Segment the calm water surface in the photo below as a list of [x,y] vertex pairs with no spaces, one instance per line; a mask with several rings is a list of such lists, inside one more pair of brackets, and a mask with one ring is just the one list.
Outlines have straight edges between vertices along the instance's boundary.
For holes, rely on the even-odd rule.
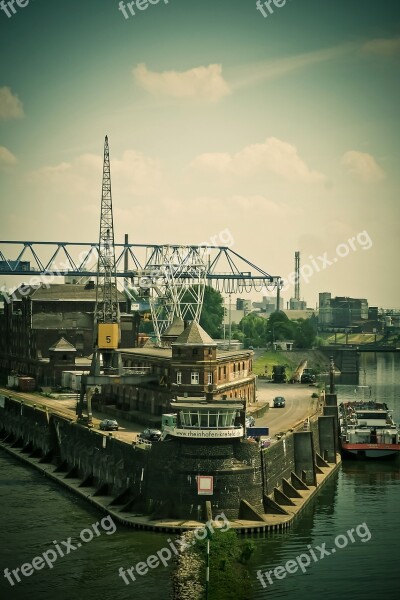
[[[337,476],[330,481],[290,532],[263,539],[255,538],[256,550],[249,565],[253,586],[253,598],[312,600],[319,598],[326,600],[346,598],[357,600],[398,597],[400,589],[400,461],[391,462],[345,462]],[[12,587],[3,576],[4,568],[15,569],[53,547],[53,540],[61,541],[72,537],[72,544],[79,542],[79,533],[101,519],[102,515],[34,471],[13,460],[6,454],[0,453],[0,600],[90,600],[107,599],[124,600],[138,598],[167,600],[171,593],[169,568],[158,567],[127,587],[118,575],[119,566],[128,568],[167,545],[168,536],[138,532],[120,527],[110,536],[100,529],[101,535],[55,562],[53,569],[45,568],[34,573]],[[400,422],[400,354],[363,354],[361,364],[361,384],[371,385],[373,397],[386,402],[393,410],[396,420]],[[353,535],[356,541],[311,565],[305,573],[288,574],[264,588],[256,576],[257,571],[270,571],[309,550],[326,543],[326,549],[332,549],[336,536],[346,536],[347,531],[365,522],[372,539],[364,542],[366,529],[359,530],[363,536]],[[354,386],[339,388],[340,399],[354,397]]]
[[[320,598],[324,600],[347,598],[351,600],[372,600],[385,597],[399,597],[400,590],[400,462],[398,457],[395,461],[345,461],[336,477],[327,483],[311,507],[307,508],[291,533],[257,541],[257,548],[251,566],[255,598],[281,599],[294,598],[301,600]],[[360,385],[371,386],[372,398],[386,402],[393,412],[396,421],[400,422],[400,354],[381,353],[376,354],[362,354],[360,369]],[[279,580],[271,575],[272,585],[265,579],[265,589],[256,577],[257,570],[268,571],[309,551],[308,544],[312,549],[326,542],[326,549],[331,550],[335,545],[335,537],[344,535],[349,543],[341,549],[335,548],[336,552],[315,562],[311,559],[311,565],[304,574],[300,570]],[[355,386],[338,386],[339,400],[362,397],[363,390],[358,389],[355,395]],[[365,523],[366,527],[359,529],[360,535],[353,533],[355,543],[350,541],[347,531]],[[345,545],[346,539],[341,537],[338,545]],[[362,542],[361,538],[367,540],[369,531],[371,540]],[[364,395],[369,398],[369,389]],[[321,552],[315,551],[318,559]]]

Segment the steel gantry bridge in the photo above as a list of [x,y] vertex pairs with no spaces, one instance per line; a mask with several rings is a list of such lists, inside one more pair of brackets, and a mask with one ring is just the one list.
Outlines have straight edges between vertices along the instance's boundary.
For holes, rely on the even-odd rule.
[[[278,298],[282,278],[268,273],[227,246],[163,244],[131,244],[125,234],[125,243],[115,243],[115,274],[134,303],[139,298],[146,298],[151,312],[158,340],[176,315],[185,320],[199,320],[203,301],[205,286],[209,285],[226,295],[277,290]],[[0,276],[23,276],[26,284],[37,285],[41,282],[52,283],[57,276],[69,276],[78,279],[96,277],[98,266],[98,243],[76,242],[16,241],[2,240],[0,244]]]
[[[227,246],[160,244],[135,244],[127,243],[115,243],[116,257],[116,277],[128,279],[143,278],[152,273],[157,274],[157,268],[171,264],[179,266],[179,279],[191,278],[193,274],[190,270],[185,268],[195,256],[205,267],[205,278],[209,284],[224,293],[238,293],[255,291],[260,292],[264,289],[271,291],[279,285],[281,277],[271,275]],[[0,240],[0,275],[36,276],[47,277],[63,276],[92,277],[97,276],[98,243],[76,242],[18,241]],[[14,255],[13,260],[8,257]]]

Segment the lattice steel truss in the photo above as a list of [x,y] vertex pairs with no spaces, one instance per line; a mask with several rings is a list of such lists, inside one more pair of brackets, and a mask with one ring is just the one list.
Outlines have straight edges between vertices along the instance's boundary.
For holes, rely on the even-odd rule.
[[96,285],[96,297],[95,320],[98,323],[118,323],[119,316],[118,293],[115,274],[116,268],[112,201],[109,148],[108,141],[108,136],[105,137],[104,152],[101,207],[97,270]]
[[[158,340],[176,315],[188,320],[198,320],[200,316],[206,283],[224,294],[239,294],[253,292],[273,292],[282,286],[281,278],[268,273],[227,246],[117,243],[113,245],[117,255],[114,259],[112,242],[113,238],[111,200],[111,183],[109,189],[109,158],[104,177],[105,187],[103,192],[105,199],[104,219],[108,221],[110,227],[104,226],[101,231],[102,264],[107,267],[108,299],[115,292],[114,277],[128,281],[128,286],[124,286],[132,301],[139,303],[141,312],[151,311]],[[41,276],[49,282],[55,276],[91,277],[96,275],[98,262],[98,244],[82,242],[48,242],[0,241],[0,275],[22,275],[26,283],[28,275]],[[114,303],[110,313],[113,319],[116,311]],[[115,266],[111,279],[110,266],[114,262]],[[14,260],[5,258],[10,255],[17,255]]]
[[156,247],[147,261],[145,269],[138,271],[132,281],[135,295],[144,298],[148,298],[155,332],[159,341],[164,332],[172,322],[175,317],[190,321],[199,321],[203,302],[205,286],[207,282],[207,248],[199,246],[171,246],[167,245]]

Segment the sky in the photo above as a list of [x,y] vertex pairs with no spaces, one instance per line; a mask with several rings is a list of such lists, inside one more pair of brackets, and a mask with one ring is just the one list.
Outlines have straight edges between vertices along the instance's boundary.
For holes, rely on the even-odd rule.
[[398,0],[277,0],[269,2],[243,0],[139,0],[130,7],[118,0],[21,0],[14,13],[6,1],[0,11],[0,240],[96,242],[98,238],[104,135],[109,137],[116,241],[122,242],[125,232],[132,243],[222,244],[228,240],[231,248],[267,272],[289,280],[282,293],[287,302],[293,294],[294,253],[300,250],[302,267],[301,296],[314,308],[320,292],[368,299],[370,306],[400,308],[398,268],[400,229],[399,207],[400,159],[399,123],[400,7]]

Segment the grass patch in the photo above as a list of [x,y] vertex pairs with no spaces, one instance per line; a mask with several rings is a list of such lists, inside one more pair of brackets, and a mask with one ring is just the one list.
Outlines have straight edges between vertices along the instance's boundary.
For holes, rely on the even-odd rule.
[[[251,541],[239,539],[237,533],[233,530],[228,530],[223,532],[216,530],[212,536],[210,543],[210,579],[209,600],[249,600],[253,597],[251,588],[252,584],[249,572],[245,565],[255,550],[255,546]],[[200,580],[205,582],[206,541],[202,540],[197,542],[193,549],[196,554],[201,557],[203,566],[200,573]]]
[[272,376],[272,367],[276,365],[282,365],[286,366],[286,374],[289,379],[298,365],[297,357],[292,358],[288,352],[283,353],[283,352],[266,351],[264,354],[254,361],[253,366],[253,372],[257,375],[261,376],[265,375]]
[[[375,337],[378,344],[383,338],[383,334],[366,333],[362,333],[348,334],[347,338],[345,333],[336,333],[336,344],[346,344],[346,339],[348,344],[359,345],[375,343]],[[328,345],[335,344],[335,333],[325,333],[320,335]]]

